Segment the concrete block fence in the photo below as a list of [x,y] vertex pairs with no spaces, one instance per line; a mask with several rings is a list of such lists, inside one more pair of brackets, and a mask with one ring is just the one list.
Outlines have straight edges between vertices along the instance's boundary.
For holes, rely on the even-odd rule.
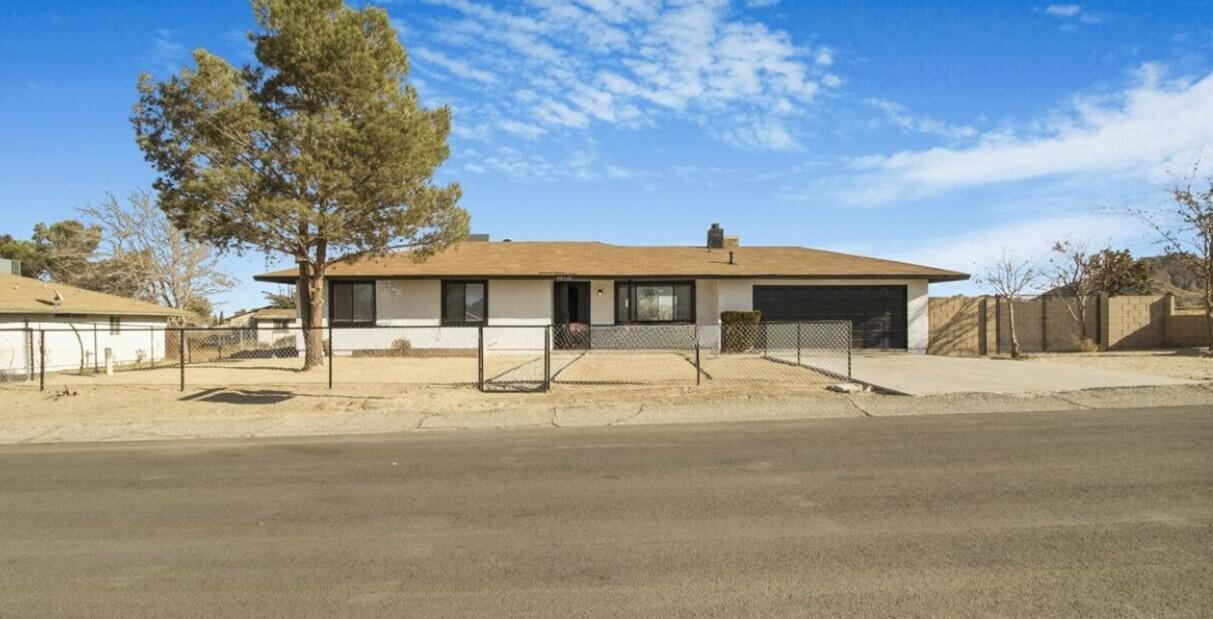
[[[1172,295],[1100,296],[1089,299],[1086,315],[1086,335],[1102,350],[1125,350],[1175,347],[1208,346],[1209,340],[1203,310],[1178,310]],[[1010,353],[1010,301],[994,296],[964,297],[932,297],[929,301],[930,353],[939,355],[978,356]],[[1075,299],[1045,296],[1014,301],[1014,321],[1021,348],[1024,352],[1066,352],[1082,350],[1082,329],[1067,307],[1075,308]]]

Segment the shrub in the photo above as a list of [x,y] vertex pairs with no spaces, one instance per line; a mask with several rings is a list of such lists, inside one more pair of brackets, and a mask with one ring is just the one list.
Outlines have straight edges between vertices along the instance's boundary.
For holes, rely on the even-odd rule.
[[758,339],[760,321],[762,315],[760,311],[726,311],[721,313],[721,348],[723,352],[744,352],[754,349]]

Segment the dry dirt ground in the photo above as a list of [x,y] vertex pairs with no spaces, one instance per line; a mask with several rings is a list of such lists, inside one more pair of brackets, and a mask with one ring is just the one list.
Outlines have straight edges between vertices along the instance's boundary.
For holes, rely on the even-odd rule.
[[1117,351],[1090,353],[1034,353],[1030,355],[1030,360],[1049,363],[1060,363],[1104,369],[1132,371],[1163,376],[1208,382],[1213,381],[1213,358],[1203,349],[1190,349],[1181,349],[1141,351]]
[[[556,385],[550,393],[483,393],[471,386],[421,386],[361,384],[354,386],[337,385],[332,391],[321,386],[297,385],[287,388],[267,386],[189,388],[184,392],[159,386],[113,385],[50,385],[43,394],[33,385],[0,387],[0,424],[99,422],[133,422],[249,418],[282,415],[300,417],[381,411],[385,413],[403,411],[425,415],[501,412],[563,408],[634,405],[682,405],[699,403],[752,402],[775,398],[755,388],[738,388],[661,386],[655,387]],[[820,386],[778,391],[778,399],[839,397]]]

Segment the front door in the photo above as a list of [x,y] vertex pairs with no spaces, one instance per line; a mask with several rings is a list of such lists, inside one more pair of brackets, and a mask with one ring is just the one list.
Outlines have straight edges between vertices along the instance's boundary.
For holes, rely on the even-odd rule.
[[567,349],[590,348],[590,282],[556,282],[554,286],[554,317],[553,346],[558,349]]

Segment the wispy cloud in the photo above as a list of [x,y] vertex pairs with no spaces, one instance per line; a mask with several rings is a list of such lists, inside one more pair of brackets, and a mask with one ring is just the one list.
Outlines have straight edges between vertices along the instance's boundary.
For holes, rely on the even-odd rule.
[[881,112],[881,117],[873,120],[872,125],[877,126],[884,124],[892,126],[903,131],[937,136],[953,141],[971,138],[977,136],[977,131],[974,127],[967,125],[954,125],[932,118],[914,115],[908,108],[896,102],[880,98],[868,98],[863,102]]
[[171,74],[179,71],[187,64],[188,56],[186,48],[176,40],[176,31],[164,29],[157,29],[152,42],[152,47],[147,53],[144,60],[149,70],[159,73]]
[[1020,258],[1042,263],[1047,261],[1052,243],[1061,240],[1083,241],[1093,247],[1112,246],[1123,247],[1141,236],[1140,223],[1126,215],[1092,212],[1023,218],[947,237],[931,239],[918,245],[885,251],[892,257],[920,264],[927,264],[974,273],[991,264],[1005,249]]
[[412,56],[422,62],[423,66],[427,63],[437,67],[453,75],[485,84],[493,84],[497,81],[495,76],[489,72],[478,69],[463,61],[451,58],[440,52],[433,51],[423,48],[413,50]]
[[738,17],[724,0],[683,0],[662,4],[638,1],[610,2],[602,0],[534,0],[504,9],[474,0],[423,0],[444,9],[423,26],[403,24],[413,38],[415,66],[424,76],[432,72],[462,78],[466,84],[446,84],[454,90],[464,86],[491,95],[496,130],[519,135],[538,135],[539,131],[585,130],[597,125],[644,126],[664,117],[675,117],[710,126],[712,135],[746,148],[785,150],[795,147],[798,138],[786,119],[806,114],[822,89],[840,86],[842,78],[827,71],[836,58],[832,48],[797,45],[787,32]]
[[1135,72],[1133,83],[1124,91],[1076,97],[1068,105],[1035,128],[993,131],[981,134],[974,145],[961,148],[935,148],[859,158],[852,162],[853,175],[842,195],[847,202],[869,204],[926,197],[954,189],[1063,175],[1132,174],[1156,178],[1165,170],[1185,167],[1200,156],[1202,148],[1213,143],[1213,72],[1199,79],[1164,79],[1165,68],[1148,63]]
[[1073,17],[1081,13],[1081,7],[1076,4],[1052,4],[1045,7],[1043,11],[1045,14],[1057,17]]
[[1042,8],[1038,7],[1035,11],[1063,21],[1063,27],[1072,28],[1075,23],[1088,24],[1098,24],[1104,22],[1106,18],[1105,14],[1088,10],[1078,4],[1050,4]]

